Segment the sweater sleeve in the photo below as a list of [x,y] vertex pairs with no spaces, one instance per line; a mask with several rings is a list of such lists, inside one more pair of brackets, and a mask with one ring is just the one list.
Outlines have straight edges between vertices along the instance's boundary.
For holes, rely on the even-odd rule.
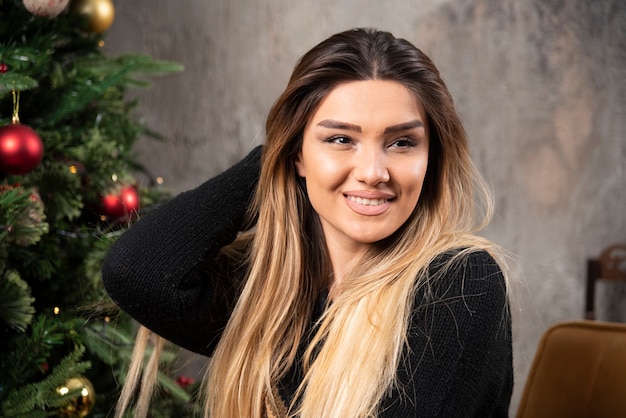
[[218,255],[220,248],[232,242],[243,227],[249,205],[257,185],[260,169],[261,147],[257,147],[241,161],[229,169],[192,190],[182,193],[146,214],[119,237],[109,250],[102,266],[102,275],[105,288],[115,303],[140,323],[159,335],[176,344],[195,352],[210,355],[219,338],[237,298],[236,284],[226,279],[234,275],[221,273],[234,266],[224,266]]
[[[403,354],[398,371],[398,386],[383,403],[381,417],[507,417],[513,382],[511,325],[504,278],[496,261],[485,251],[470,254],[440,277],[435,280],[429,290],[422,289],[417,291],[414,310],[409,330],[407,349]],[[436,265],[431,267],[431,271],[438,269]]]

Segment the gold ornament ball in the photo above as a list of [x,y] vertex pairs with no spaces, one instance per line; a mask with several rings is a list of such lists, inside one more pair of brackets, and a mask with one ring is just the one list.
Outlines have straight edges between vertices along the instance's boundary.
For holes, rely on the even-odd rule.
[[112,0],[73,0],[71,6],[71,11],[75,14],[85,16],[88,25],[87,29],[93,33],[101,33],[107,30],[113,22],[115,14],[115,10]]
[[92,384],[85,376],[78,376],[69,379],[62,385],[55,390],[62,396],[65,396],[69,393],[79,391],[78,395],[74,396],[68,405],[67,405],[59,410],[61,417],[74,418],[82,418],[87,416],[95,404],[95,392]]

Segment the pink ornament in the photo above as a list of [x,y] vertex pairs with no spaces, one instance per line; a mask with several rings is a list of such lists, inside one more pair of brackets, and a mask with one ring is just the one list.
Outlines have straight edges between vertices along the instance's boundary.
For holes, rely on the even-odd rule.
[[69,4],[69,0],[23,0],[23,4],[26,9],[32,14],[36,16],[48,18],[52,18],[57,16],[66,9],[67,5]]

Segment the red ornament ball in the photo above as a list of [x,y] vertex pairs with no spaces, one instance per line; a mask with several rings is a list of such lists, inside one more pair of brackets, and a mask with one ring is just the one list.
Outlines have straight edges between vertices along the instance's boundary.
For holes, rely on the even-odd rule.
[[194,384],[195,383],[195,379],[185,376],[181,375],[176,378],[177,383],[181,388],[185,389],[190,385]]
[[3,74],[8,72],[8,65],[6,63],[2,62],[0,62],[0,74]]
[[102,211],[106,216],[118,218],[121,217],[134,215],[138,211],[140,203],[139,195],[136,189],[130,185],[122,188],[118,194],[110,193],[102,197],[101,202]]
[[0,128],[0,171],[9,175],[20,175],[28,173],[37,167],[43,158],[44,147],[41,139],[37,133],[31,128],[25,125],[17,123],[5,126]]

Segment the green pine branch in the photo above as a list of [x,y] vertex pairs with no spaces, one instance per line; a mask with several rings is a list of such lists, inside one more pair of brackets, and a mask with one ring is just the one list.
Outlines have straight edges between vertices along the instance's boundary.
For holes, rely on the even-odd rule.
[[45,220],[45,216],[43,206],[40,198],[36,190],[31,189],[29,190],[19,186],[0,186],[0,245],[5,244],[16,244],[23,247],[31,245],[39,241],[43,235],[48,232],[48,224]]
[[0,385],[5,389],[0,395],[0,400],[7,393],[11,392],[23,384],[35,380],[44,372],[43,368],[53,360],[53,353],[64,345],[68,336],[68,327],[73,328],[78,325],[75,320],[66,322],[59,319],[49,317],[39,313],[32,322],[28,332],[15,335],[2,347],[2,356],[0,360],[0,364],[3,371],[0,377]]
[[46,214],[48,221],[55,224],[61,221],[70,221],[80,216],[84,205],[82,195],[79,191],[81,188],[81,177],[71,172],[67,164],[62,161],[48,160],[44,160],[37,169],[25,177],[23,181],[26,183],[37,187],[44,203],[46,210]]
[[0,409],[5,417],[29,417],[34,412],[38,414],[42,411],[48,411],[45,416],[50,416],[58,414],[57,409],[70,403],[72,396],[62,396],[57,392],[57,388],[66,382],[69,378],[74,377],[83,373],[91,367],[90,361],[79,361],[85,352],[85,348],[81,346],[77,346],[74,351],[67,355],[52,371],[47,377],[40,381],[25,385],[14,391],[2,403]]
[[95,101],[103,97],[109,89],[118,86],[147,87],[151,85],[135,77],[139,76],[164,74],[182,70],[182,66],[172,62],[156,60],[146,56],[123,56],[116,59],[108,59],[102,56],[88,56],[81,59],[77,59],[65,75],[66,79],[71,81],[71,85],[66,86],[68,90],[59,92],[59,96],[55,106],[44,118],[46,126],[54,125],[68,117],[82,111]]
[[34,89],[38,87],[38,81],[29,76],[21,74],[0,74],[0,97],[13,91],[23,91],[30,90]]
[[0,317],[9,328],[19,332],[24,332],[29,324],[30,324],[35,313],[35,309],[33,305],[34,299],[31,295],[30,289],[27,283],[21,279],[17,271],[11,270],[3,272],[0,276]]

